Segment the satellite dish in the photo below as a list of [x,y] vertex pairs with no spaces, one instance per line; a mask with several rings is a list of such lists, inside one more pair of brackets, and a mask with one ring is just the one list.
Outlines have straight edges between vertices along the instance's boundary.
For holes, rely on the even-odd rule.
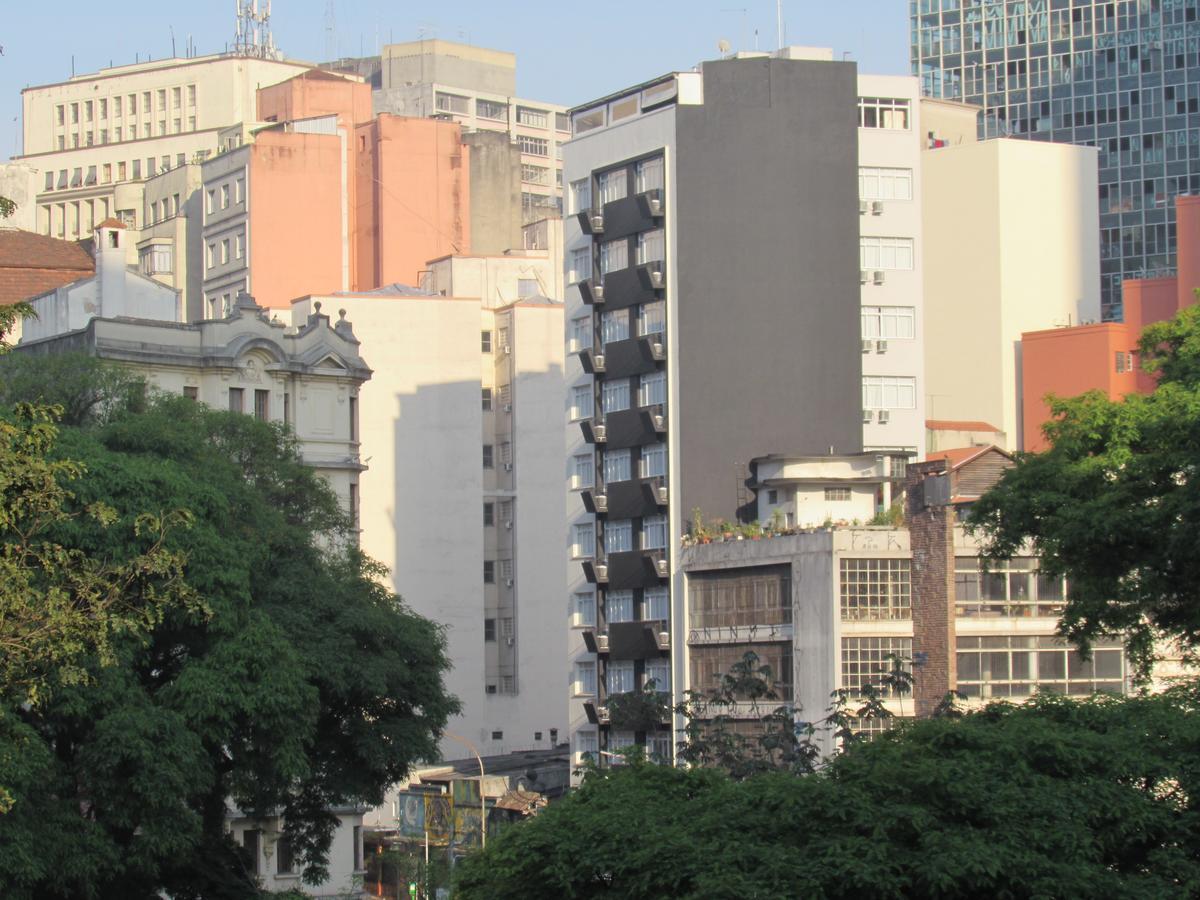
[[723,55],[729,54],[731,50],[731,43],[726,39],[723,38],[718,41],[717,47],[719,52]]

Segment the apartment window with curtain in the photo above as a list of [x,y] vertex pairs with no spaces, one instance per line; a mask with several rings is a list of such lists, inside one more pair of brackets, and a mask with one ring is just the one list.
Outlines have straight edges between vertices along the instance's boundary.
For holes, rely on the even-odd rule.
[[605,242],[600,245],[600,274],[605,275],[611,272],[620,270],[628,267],[628,241],[624,238]]
[[576,662],[574,676],[574,693],[578,696],[595,696],[597,682],[596,675],[596,664],[592,662]]
[[608,484],[631,480],[631,451],[627,449],[605,451],[603,463],[605,483]]
[[592,316],[575,317],[571,322],[569,344],[570,350],[575,352],[592,346]]
[[657,229],[652,231],[643,232],[638,235],[637,257],[639,265],[660,262],[665,258],[665,238],[663,229]]
[[574,626],[579,627],[594,627],[596,623],[596,605],[595,594],[589,590],[585,592],[575,592],[573,600]]
[[636,165],[636,189],[638,193],[664,188],[664,160],[661,156],[652,159],[642,160]]
[[604,538],[605,550],[607,554],[633,551],[633,527],[631,519],[609,521],[604,528]]
[[667,517],[663,515],[647,517],[643,519],[642,549],[648,550],[665,549],[667,545],[668,530]]
[[605,414],[626,410],[630,408],[630,382],[629,378],[606,380],[602,385],[602,409]]
[[872,237],[862,236],[860,240],[860,270],[913,270],[914,258],[913,240],[909,238],[893,237]]
[[634,692],[635,688],[635,670],[633,661],[618,661],[609,662],[606,673],[606,688],[609,695]]
[[911,339],[915,337],[915,309],[911,307],[885,306],[864,306],[861,313],[862,327],[862,337],[868,339]]
[[641,450],[640,469],[640,478],[665,477],[667,473],[666,468],[666,444],[656,444],[643,446]]
[[574,455],[572,462],[572,489],[584,489],[592,487],[594,483],[594,458],[591,452]]
[[591,417],[593,413],[593,392],[591,384],[585,384],[572,387],[571,408],[571,420],[578,420]]
[[593,557],[595,553],[595,528],[593,523],[574,524],[572,531],[572,548],[573,557],[580,558]]
[[569,279],[571,283],[577,283],[591,278],[592,272],[592,252],[590,247],[585,247],[572,250],[571,255],[570,275]]
[[638,398],[639,406],[643,407],[666,404],[666,376],[664,372],[657,372],[640,376],[639,394]]
[[270,392],[267,390],[255,390],[254,395],[254,416],[261,421],[269,421],[270,417]]
[[508,106],[504,103],[482,99],[476,99],[476,115],[481,118],[484,118],[496,121],[506,121],[508,116]]
[[605,615],[608,623],[620,623],[633,621],[633,592],[629,590],[621,590],[617,591],[607,591],[605,598]]
[[229,411],[240,413],[244,412],[244,390],[241,388],[228,388],[228,405]]
[[645,588],[643,600],[643,619],[649,621],[665,621],[669,619],[669,591],[666,587]]
[[582,212],[591,208],[592,202],[591,181],[590,177],[571,182],[569,187],[570,207],[571,212],[576,213]]
[[601,205],[621,199],[627,196],[627,171],[623,168],[600,174],[597,179],[598,199]]
[[662,335],[665,331],[665,318],[666,314],[665,301],[660,300],[642,304],[638,310],[638,330],[640,337],[654,334]]
[[629,339],[629,315],[627,310],[615,310],[613,311],[605,311],[601,316],[601,339],[603,344]]
[[863,409],[914,409],[916,397],[915,377],[863,376]]
[[669,693],[671,689],[670,684],[670,661],[662,658],[646,660],[643,679],[643,686],[649,688],[653,681],[653,690],[664,693]]

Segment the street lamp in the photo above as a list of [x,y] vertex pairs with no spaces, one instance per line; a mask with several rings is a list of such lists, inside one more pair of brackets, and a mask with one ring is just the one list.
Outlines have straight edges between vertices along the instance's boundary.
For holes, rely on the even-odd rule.
[[484,793],[484,780],[485,774],[482,759],[477,749],[472,743],[461,737],[444,730],[442,735],[466,746],[476,758],[480,770],[481,836],[481,849],[486,849],[486,799]]

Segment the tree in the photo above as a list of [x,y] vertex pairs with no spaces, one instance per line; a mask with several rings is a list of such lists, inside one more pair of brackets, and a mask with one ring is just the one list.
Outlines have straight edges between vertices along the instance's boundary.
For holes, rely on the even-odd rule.
[[107,527],[83,515],[55,523],[49,534],[56,543],[93,559],[130,560],[139,552],[132,526],[146,510],[187,509],[191,527],[166,532],[162,547],[186,559],[185,580],[205,607],[170,606],[145,634],[114,637],[112,666],[90,657],[85,682],[60,686],[35,707],[8,696],[0,733],[0,783],[12,784],[16,805],[0,822],[0,891],[7,897],[154,897],[162,890],[178,898],[257,897],[254,881],[224,830],[228,802],[253,814],[280,813],[307,880],[321,880],[338,804],[373,803],[419,759],[436,756],[438,734],[458,704],[443,691],[444,637],[438,627],[412,613],[381,584],[382,571],[349,546],[349,522],[323,480],[303,464],[286,429],[241,415],[213,411],[184,398],[158,398],[144,410],[114,411],[103,425],[64,429],[50,459],[74,459],[84,467],[72,486],[77,509],[103,503],[112,513]]
[[459,895],[468,898],[719,898],[774,897],[852,898],[1093,897],[1153,898],[1196,895],[1200,888],[1200,760],[1194,751],[1200,736],[1200,700],[1194,688],[1132,699],[1099,697],[1082,701],[1044,695],[1021,707],[999,704],[963,717],[924,720],[852,746],[815,774],[766,773],[738,781],[715,769],[678,769],[637,761],[629,766],[590,770],[580,788],[529,821],[512,826],[459,866]]
[[1059,631],[1085,650],[1100,635],[1126,634],[1131,658],[1144,673],[1152,662],[1155,637],[1165,634],[1190,651],[1200,646],[1200,421],[1200,307],[1190,307],[1171,321],[1148,327],[1139,346],[1145,369],[1158,374],[1159,385],[1151,395],[1132,395],[1115,403],[1097,392],[1051,402],[1052,420],[1045,428],[1052,448],[1041,454],[1025,455],[975,507],[970,521],[982,534],[988,556],[998,559],[1016,556],[1025,540],[1031,541],[1045,571],[1067,577],[1070,590]]

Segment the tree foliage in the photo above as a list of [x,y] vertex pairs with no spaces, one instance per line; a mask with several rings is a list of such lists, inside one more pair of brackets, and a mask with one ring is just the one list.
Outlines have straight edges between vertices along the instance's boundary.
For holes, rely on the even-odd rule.
[[188,510],[191,525],[154,534],[164,552],[184,561],[184,583],[204,604],[171,604],[139,634],[113,633],[108,666],[97,652],[82,660],[87,679],[59,685],[33,707],[9,691],[0,722],[0,783],[11,785],[16,805],[0,819],[0,892],[6,897],[153,897],[163,890],[178,898],[257,897],[257,888],[224,830],[228,803],[253,814],[280,813],[308,880],[322,879],[336,805],[381,802],[384,787],[398,780],[416,760],[435,756],[438,733],[457,703],[443,691],[444,639],[438,627],[412,613],[381,584],[380,569],[347,545],[348,523],[324,481],[303,463],[285,429],[174,397],[108,415],[104,424],[62,429],[46,465],[73,460],[72,509],[107,509],[104,518],[74,514],[47,527],[47,539],[91,559],[126,566],[145,552],[136,527],[146,512]]
[[1045,571],[1067,577],[1070,589],[1060,631],[1083,648],[1104,634],[1127,634],[1131,657],[1143,671],[1151,664],[1155,636],[1167,635],[1189,649],[1200,647],[1200,307],[1191,307],[1171,321],[1148,327],[1140,344],[1143,366],[1159,376],[1159,387],[1150,395],[1133,395],[1115,403],[1097,392],[1051,402],[1053,418],[1045,429],[1052,448],[1041,454],[1025,455],[976,506],[970,520],[985,538],[987,554],[996,559],[1016,555],[1026,540],[1031,541]]
[[971,715],[924,720],[852,746],[815,774],[764,773],[739,781],[716,769],[677,769],[645,763],[589,771],[580,789],[528,822],[512,827],[459,867],[459,895],[468,898],[729,898],[762,897],[861,898],[1094,897],[1153,898],[1196,895],[1200,888],[1200,755],[1200,700],[1194,688],[1131,700],[1100,697],[1080,702],[1046,694],[1021,707],[998,704]]

